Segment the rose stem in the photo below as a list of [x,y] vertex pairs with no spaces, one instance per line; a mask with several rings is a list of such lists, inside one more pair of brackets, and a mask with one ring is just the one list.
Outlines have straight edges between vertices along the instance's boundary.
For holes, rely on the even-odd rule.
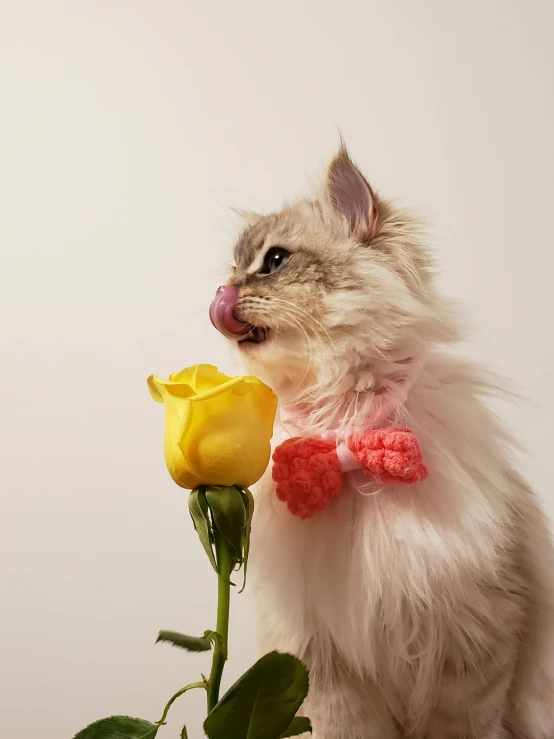
[[228,636],[230,596],[231,559],[228,544],[218,531],[214,528],[215,551],[218,569],[218,589],[217,622],[216,630],[220,637],[216,639],[214,648],[211,672],[208,683],[207,704],[208,714],[219,700],[219,694],[222,675],[228,652]]

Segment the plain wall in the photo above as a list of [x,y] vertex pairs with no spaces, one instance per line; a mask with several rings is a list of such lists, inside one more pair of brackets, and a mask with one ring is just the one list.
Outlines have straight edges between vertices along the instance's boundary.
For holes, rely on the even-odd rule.
[[[148,395],[145,378],[207,361],[232,371],[226,343],[208,324],[207,307],[225,272],[236,227],[228,205],[269,210],[305,190],[306,173],[316,176],[337,147],[339,126],[355,159],[378,191],[418,210],[429,223],[429,240],[436,246],[444,288],[467,304],[476,332],[468,351],[510,377],[532,402],[502,409],[530,453],[521,464],[554,515],[552,479],[552,212],[554,197],[554,3],[550,0],[367,2],[299,2],[144,0],[6,0],[0,3],[0,278],[1,328],[0,693],[2,737],[67,739],[92,720],[118,712],[157,720],[169,694],[209,669],[209,655],[191,655],[153,642],[160,627],[197,634],[214,625],[215,580],[190,524],[185,494],[170,481],[162,457],[163,410]],[[226,685],[255,659],[251,600],[247,593],[233,600],[231,648]],[[205,699],[199,694],[180,699],[160,737],[176,737],[186,718],[191,739],[200,738]]]

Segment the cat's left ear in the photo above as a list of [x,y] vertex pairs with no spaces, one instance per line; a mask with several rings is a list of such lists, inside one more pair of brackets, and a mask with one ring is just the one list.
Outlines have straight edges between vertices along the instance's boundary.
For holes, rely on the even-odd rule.
[[355,234],[365,240],[371,239],[375,233],[377,222],[377,209],[374,195],[368,183],[350,158],[344,146],[333,159],[328,167],[325,190],[327,198],[336,214],[350,225],[350,233]]

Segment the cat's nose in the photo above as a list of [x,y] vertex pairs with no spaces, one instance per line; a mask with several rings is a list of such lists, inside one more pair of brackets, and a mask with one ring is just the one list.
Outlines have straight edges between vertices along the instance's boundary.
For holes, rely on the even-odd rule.
[[239,299],[239,291],[237,287],[233,286],[220,286],[217,291],[215,298],[211,304],[209,311],[210,319],[214,327],[230,340],[238,341],[246,337],[252,331],[252,326],[236,319],[234,312]]

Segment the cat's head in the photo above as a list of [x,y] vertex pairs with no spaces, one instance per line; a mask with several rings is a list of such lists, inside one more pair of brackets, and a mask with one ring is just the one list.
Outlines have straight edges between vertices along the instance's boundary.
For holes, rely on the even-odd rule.
[[277,392],[283,405],[307,428],[330,428],[345,424],[361,426],[407,381],[406,375],[419,360],[428,344],[450,338],[451,328],[432,284],[432,265],[427,251],[417,239],[417,230],[411,219],[378,198],[343,147],[330,163],[321,193],[270,215],[251,215],[234,249],[235,269],[226,286],[220,289],[210,311],[214,325],[236,343],[246,370],[265,379]]

